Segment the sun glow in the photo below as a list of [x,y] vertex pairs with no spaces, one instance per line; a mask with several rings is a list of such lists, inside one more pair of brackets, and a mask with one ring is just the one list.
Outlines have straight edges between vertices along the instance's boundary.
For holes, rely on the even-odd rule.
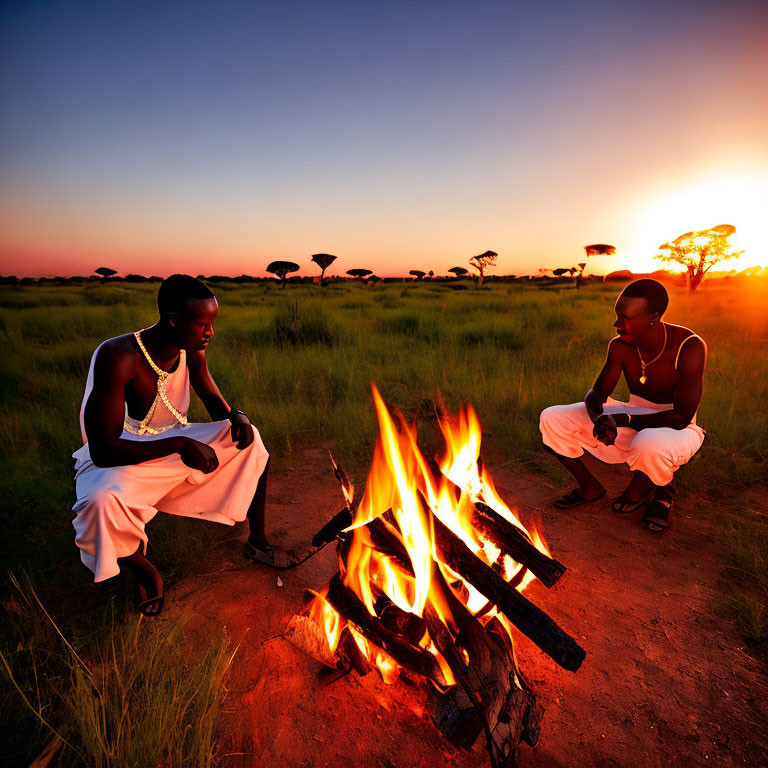
[[736,249],[745,251],[741,257],[722,262],[713,268],[718,271],[741,270],[754,266],[768,266],[768,229],[764,224],[768,203],[768,170],[709,173],[690,183],[654,194],[651,200],[635,201],[628,215],[631,235],[625,247],[617,249],[617,268],[628,268],[635,272],[653,271],[666,266],[653,258],[658,252],[658,246],[688,231],[706,229],[722,224],[733,224],[737,229],[731,241]]

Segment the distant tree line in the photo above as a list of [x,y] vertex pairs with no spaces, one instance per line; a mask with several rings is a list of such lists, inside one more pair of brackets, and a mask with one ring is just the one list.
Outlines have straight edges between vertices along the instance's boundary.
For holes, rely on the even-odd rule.
[[[722,224],[707,230],[691,231],[659,246],[659,254],[654,258],[684,267],[689,292],[695,291],[713,265],[738,256],[743,252],[736,250],[730,240],[737,230],[732,225]],[[578,289],[585,279],[584,273],[590,256],[615,255],[616,247],[603,242],[584,246],[586,259],[574,266],[551,269],[540,268],[538,276],[493,276],[494,281],[525,280],[552,280],[546,273],[551,272],[554,279],[562,280],[567,274]],[[491,249],[468,259],[477,288],[482,288],[489,272],[496,264],[499,254]],[[434,272],[415,268],[408,271],[409,278],[385,278],[382,282],[396,282],[408,279],[416,281],[431,280],[461,280],[471,274],[465,266],[455,266],[446,271],[453,277],[435,276]],[[160,277],[134,274],[118,277],[117,270],[101,265],[93,271],[101,282],[122,281],[133,283],[162,281]],[[309,260],[321,269],[319,277],[292,277],[291,282],[318,282],[323,287],[327,286],[326,270],[338,259],[334,254],[316,253]],[[281,288],[285,287],[288,276],[300,270],[300,265],[292,261],[278,260],[269,263],[265,270],[280,281]],[[32,279],[0,275],[0,284],[28,284],[34,282],[70,283],[96,279],[83,276]],[[358,267],[346,270],[347,279],[376,283],[382,279],[367,268]],[[207,281],[260,282],[274,278],[259,278],[246,275],[235,277],[198,275]],[[632,276],[631,272],[625,270],[606,276],[621,279]]]

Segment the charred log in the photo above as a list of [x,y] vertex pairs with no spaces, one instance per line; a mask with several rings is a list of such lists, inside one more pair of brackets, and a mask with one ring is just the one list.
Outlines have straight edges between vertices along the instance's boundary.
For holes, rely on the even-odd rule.
[[431,680],[441,687],[445,687],[447,682],[435,656],[421,648],[414,646],[405,639],[386,627],[377,617],[371,616],[363,603],[354,592],[345,586],[338,574],[331,579],[326,599],[341,616],[350,623],[370,642],[388,654],[400,665],[413,672]]
[[413,645],[418,645],[419,641],[423,638],[427,628],[425,620],[419,616],[401,609],[390,600],[387,596],[382,594],[378,596],[374,604],[374,608],[383,625],[396,634],[405,638]]
[[343,530],[351,525],[353,520],[352,511],[346,507],[339,512],[318,531],[313,537],[312,542],[312,546],[319,547],[330,542],[340,534]]
[[[504,648],[489,637],[480,623],[468,612],[457,612],[455,597],[450,608],[459,626],[459,633],[455,639],[430,606],[425,613],[430,635],[448,664],[458,684],[444,694],[430,693],[429,701],[432,719],[448,741],[459,747],[469,749],[483,731],[492,766],[502,768],[514,766],[517,749],[521,740],[534,746],[538,740],[539,723],[543,710],[537,704],[533,693],[519,684],[513,661]],[[460,654],[459,647],[464,651],[465,657]]]
[[433,517],[435,541],[442,561],[490,600],[525,635],[562,667],[575,672],[584,660],[586,652],[545,613],[510,585],[490,567],[477,558],[471,550],[448,528],[437,517]]
[[513,560],[524,565],[539,578],[546,587],[552,587],[566,571],[566,567],[556,560],[539,551],[519,528],[508,521],[483,502],[476,502],[471,524],[486,538],[494,543],[504,554],[508,554]]
[[337,650],[337,654],[341,657],[343,663],[349,664],[356,671],[359,676],[364,677],[375,668],[362,652],[352,636],[348,631],[344,630],[341,637]]

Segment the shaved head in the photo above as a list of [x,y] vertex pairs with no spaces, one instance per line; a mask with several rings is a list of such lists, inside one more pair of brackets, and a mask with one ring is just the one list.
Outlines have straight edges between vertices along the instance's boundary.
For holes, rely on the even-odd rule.
[[160,286],[157,297],[158,309],[161,315],[171,312],[177,312],[181,310],[188,299],[210,299],[215,298],[213,292],[202,282],[193,276],[182,274],[174,274],[164,280]]
[[669,300],[667,291],[661,283],[652,279],[640,279],[629,284],[622,292],[619,298],[641,298],[646,300],[648,305],[648,311],[651,313],[658,313],[661,318],[668,306]]

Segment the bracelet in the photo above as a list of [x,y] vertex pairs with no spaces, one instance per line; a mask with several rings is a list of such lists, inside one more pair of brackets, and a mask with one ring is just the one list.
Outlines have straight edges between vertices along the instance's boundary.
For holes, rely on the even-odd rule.
[[233,416],[237,414],[240,414],[247,417],[245,413],[242,411],[238,409],[231,409],[229,414],[228,415],[228,420],[232,421]]

